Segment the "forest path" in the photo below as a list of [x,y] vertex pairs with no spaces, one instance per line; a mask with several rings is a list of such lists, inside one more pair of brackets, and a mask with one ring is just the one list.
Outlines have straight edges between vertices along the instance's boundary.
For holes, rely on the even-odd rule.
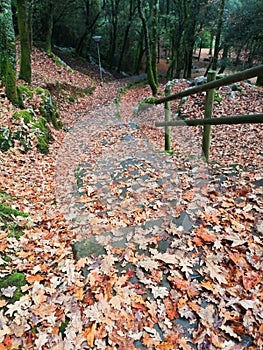
[[[111,229],[116,230],[131,227],[155,225],[155,219],[162,225],[165,217],[172,219],[172,215],[176,212],[175,207],[179,202],[183,185],[180,179],[183,173],[187,182],[193,174],[189,174],[190,163],[196,175],[200,167],[202,173],[206,167],[202,162],[188,159],[188,164],[186,168],[182,156],[163,153],[160,149],[156,149],[147,138],[139,124],[141,122],[136,115],[136,102],[122,104],[119,99],[122,90],[131,79],[125,79],[106,83],[102,86],[98,86],[86,105],[85,101],[79,104],[78,109],[75,113],[76,118],[64,140],[60,148],[56,168],[56,190],[61,209],[66,217],[73,225],[78,239],[83,239],[95,234],[101,234]],[[176,217],[180,216],[177,212]]]
[[[163,132],[153,127],[155,121],[163,117],[163,109],[154,108],[137,114],[138,99],[149,95],[149,88],[143,87],[128,91],[118,100],[125,85],[124,80],[110,81],[102,87],[98,85],[91,96],[73,95],[74,90],[82,92],[86,88],[92,88],[94,81],[87,76],[60,66],[42,52],[35,51],[34,84],[45,88],[49,86],[55,87],[61,112],[69,131],[54,131],[55,140],[50,146],[50,154],[41,154],[35,149],[25,154],[13,149],[1,156],[2,167],[1,189],[15,198],[15,207],[30,214],[22,235],[18,240],[7,232],[1,233],[0,249],[8,259],[1,261],[1,272],[11,276],[17,271],[23,275],[21,291],[24,295],[16,301],[10,298],[16,289],[12,284],[2,289],[0,322],[3,326],[0,332],[2,348],[59,349],[77,350],[92,349],[206,349],[212,347],[224,349],[258,349],[262,347],[262,222],[262,189],[254,185],[255,180],[261,180],[260,146],[256,143],[260,135],[260,128],[245,130],[246,135],[218,129],[217,149],[239,153],[238,142],[249,137],[250,150],[246,144],[242,154],[251,156],[244,163],[257,165],[252,169],[216,164],[203,168],[199,158],[183,156],[181,151],[172,155],[162,154]],[[193,131],[189,140],[185,129],[182,138],[175,134],[176,149],[194,149],[196,135]],[[261,91],[246,87],[244,96],[251,109],[251,101],[256,102]],[[226,96],[220,107],[236,102]],[[183,89],[187,83],[179,81],[174,88]],[[18,217],[14,223],[24,225],[24,219]],[[230,161],[226,151],[220,161]],[[225,144],[226,134],[229,141],[231,146]],[[239,109],[242,103],[237,95]],[[82,251],[79,242],[85,243]],[[64,86],[70,89],[67,95]],[[198,108],[192,112],[198,115]]]

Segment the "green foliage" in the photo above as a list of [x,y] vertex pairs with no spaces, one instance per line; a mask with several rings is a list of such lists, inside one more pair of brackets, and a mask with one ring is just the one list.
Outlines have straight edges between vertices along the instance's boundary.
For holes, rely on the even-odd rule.
[[[8,230],[8,237],[14,237],[18,239],[23,235],[25,226],[27,221],[27,220],[24,219],[29,217],[29,214],[22,212],[21,211],[11,207],[13,202],[13,198],[7,194],[3,192],[0,192],[0,219],[1,229],[4,230]],[[23,221],[23,223],[21,223],[21,218]],[[8,259],[7,255],[4,257]]]
[[62,336],[62,339],[66,338],[65,337],[65,332],[67,327],[70,322],[70,318],[66,317],[65,322],[62,322],[59,328],[59,332]]

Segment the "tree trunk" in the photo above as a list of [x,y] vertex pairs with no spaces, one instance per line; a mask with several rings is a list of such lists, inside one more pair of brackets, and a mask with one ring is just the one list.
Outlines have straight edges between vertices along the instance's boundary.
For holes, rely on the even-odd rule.
[[45,48],[47,53],[50,54],[52,53],[52,38],[53,28],[54,14],[54,10],[55,0],[49,0],[48,3],[49,11],[49,15],[47,21],[47,30],[45,44]]
[[152,21],[152,28],[151,43],[152,63],[152,69],[155,83],[158,87],[158,74],[157,65],[158,45],[158,20],[159,4],[159,0],[154,0],[153,2]]
[[0,0],[0,34],[1,56],[1,78],[5,87],[7,97],[8,97],[13,104],[18,104],[18,98],[16,82],[16,49],[15,36],[13,24],[12,11],[11,4],[11,0]]
[[223,48],[222,63],[219,71],[218,74],[223,74],[224,70],[225,70],[227,65],[227,61],[229,46],[225,43]]
[[[152,54],[150,37],[149,30],[145,15],[143,12],[142,7],[141,0],[138,0],[138,9],[139,15],[141,19],[144,33],[145,44],[146,58],[147,72],[148,82],[151,88],[152,92],[154,96],[157,94],[158,84],[159,83],[155,80],[156,74],[153,70],[154,63],[156,65],[156,61],[154,62],[153,62],[152,58]],[[157,3],[157,0],[155,0],[155,3]]]
[[130,3],[129,16],[123,40],[123,44],[122,47],[118,64],[117,72],[120,72],[122,64],[125,51],[126,50],[128,37],[131,26],[134,13],[133,8],[133,3],[131,0]]
[[117,44],[117,38],[118,22],[119,2],[119,0],[111,0],[111,14],[110,12],[111,20],[111,25],[110,44],[109,48],[110,68],[112,68],[115,64],[115,55]]
[[16,0],[17,6],[17,11],[18,27],[20,39],[20,51],[21,55],[20,62],[20,67],[19,78],[25,81],[30,84],[31,82],[31,46],[32,48],[31,41],[31,29],[30,31],[31,26],[30,19],[31,19],[30,12],[30,5],[28,0]]
[[216,70],[217,69],[217,65],[220,48],[220,44],[221,34],[223,22],[224,9],[225,5],[225,0],[221,0],[219,14],[217,26],[216,36],[215,43],[214,55],[212,65],[212,70]]

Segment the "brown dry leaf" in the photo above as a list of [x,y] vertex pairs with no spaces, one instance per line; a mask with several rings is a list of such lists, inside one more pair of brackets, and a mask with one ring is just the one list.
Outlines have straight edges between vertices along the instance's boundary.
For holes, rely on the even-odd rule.
[[7,301],[6,301],[2,299],[0,299],[0,308],[6,306],[7,305]]
[[101,268],[102,272],[106,274],[110,274],[112,270],[114,264],[117,258],[110,254],[107,255],[103,256],[103,258],[101,264]]
[[121,310],[123,301],[124,301],[122,297],[120,295],[116,295],[114,296],[110,299],[109,303],[113,308],[117,310]]
[[33,284],[35,281],[39,282],[45,279],[44,278],[42,275],[30,275],[32,276],[27,276],[26,279],[29,284]]
[[144,258],[138,262],[138,265],[143,268],[147,271],[158,270],[159,266],[158,262],[154,261],[153,259],[149,257],[146,257]]
[[206,267],[209,274],[212,280],[217,280],[219,284],[227,284],[226,273],[222,268],[215,264],[211,261],[206,261]]
[[245,289],[248,290],[249,290],[257,285],[262,279],[261,273],[253,271],[249,271],[245,273],[243,277],[243,284]]
[[88,345],[91,347],[95,346],[94,345],[95,336],[96,324],[96,323],[94,322],[91,327],[88,327],[83,333],[84,336],[87,341]]
[[189,340],[187,338],[183,337],[181,338],[179,338],[178,341],[179,346],[184,350],[192,350],[192,347],[189,345],[188,344]]
[[174,304],[170,298],[164,298],[164,303],[166,308],[166,312],[168,317],[170,320],[174,320],[176,317],[180,317],[179,316],[177,312],[176,304]]

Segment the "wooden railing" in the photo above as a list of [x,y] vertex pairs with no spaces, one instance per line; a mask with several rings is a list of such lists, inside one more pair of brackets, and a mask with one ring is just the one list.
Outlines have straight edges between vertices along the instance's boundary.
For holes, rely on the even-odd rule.
[[[204,126],[203,133],[202,149],[206,161],[209,161],[210,138],[211,130],[211,125],[233,124],[256,123],[263,123],[263,114],[243,115],[228,116],[219,118],[212,118],[214,98],[214,89],[220,87],[255,77],[263,75],[263,65],[259,65],[259,66],[245,70],[241,72],[216,80],[216,76],[215,71],[210,71],[208,75],[208,83],[194,87],[183,91],[176,94],[170,95],[170,89],[166,88],[165,93],[166,97],[154,101],[156,105],[164,103],[165,107],[165,122],[155,122],[156,127],[165,127],[165,150],[170,152],[170,146],[171,142],[170,137],[170,127],[175,126],[191,126],[202,125]],[[205,91],[207,92],[206,96],[205,105],[204,119],[190,120],[175,120],[171,121],[170,101],[183,98],[198,93]]]

